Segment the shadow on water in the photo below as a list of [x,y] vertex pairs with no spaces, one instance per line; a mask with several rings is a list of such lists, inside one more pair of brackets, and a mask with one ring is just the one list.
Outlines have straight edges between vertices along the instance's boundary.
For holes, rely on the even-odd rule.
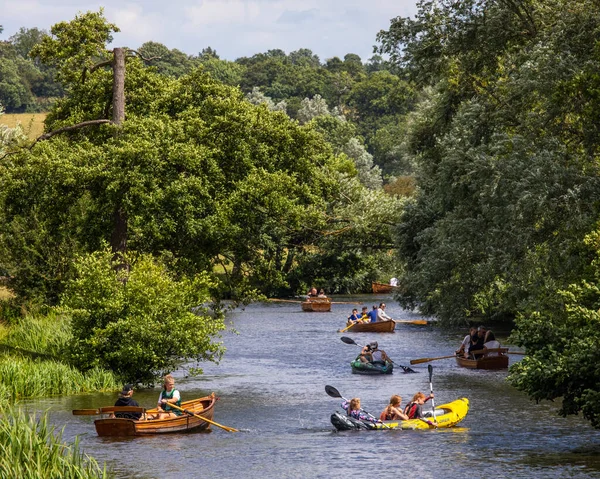
[[[363,407],[377,416],[393,394],[401,394],[404,404],[418,391],[429,392],[428,363],[410,366],[419,373],[378,376],[352,375],[350,365],[360,348],[341,342],[340,337],[345,334],[361,344],[376,340],[397,364],[409,365],[410,359],[451,355],[464,336],[465,330],[442,330],[434,326],[400,325],[394,334],[338,333],[354,305],[334,304],[330,313],[304,313],[296,303],[254,304],[232,314],[227,321],[238,333],[226,332],[222,339],[228,351],[220,364],[203,364],[204,376],[186,378],[186,371],[174,372],[184,400],[215,393],[219,396],[213,420],[242,430],[235,434],[213,427],[212,433],[164,435],[129,439],[109,439],[96,437],[92,416],[71,416],[71,409],[112,405],[117,394],[100,394],[49,399],[29,403],[30,407],[49,411],[51,422],[64,429],[65,439],[80,438],[80,444],[88,454],[112,467],[119,478],[185,479],[210,475],[221,478],[344,478],[368,472],[382,478],[405,476],[424,478],[499,477],[546,479],[599,477],[600,433],[579,417],[560,418],[557,414],[557,406],[551,403],[535,404],[506,383],[506,371],[475,371],[458,368],[452,358],[432,362],[436,406],[466,395],[472,409],[458,428],[425,431],[353,431],[336,433],[328,420],[332,412],[340,409],[340,400],[329,397],[324,390],[326,383],[335,387],[347,398],[360,397]],[[418,314],[401,310],[388,296],[371,296],[339,299],[365,302],[368,307],[386,300],[388,312],[394,319],[418,319]],[[154,407],[160,390],[135,391],[135,400],[147,407]]]

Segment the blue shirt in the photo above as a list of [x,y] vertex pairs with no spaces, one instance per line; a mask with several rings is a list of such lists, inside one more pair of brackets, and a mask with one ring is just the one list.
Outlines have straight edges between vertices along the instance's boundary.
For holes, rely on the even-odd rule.
[[377,320],[377,310],[372,310],[367,313],[370,319],[370,322],[376,322]]

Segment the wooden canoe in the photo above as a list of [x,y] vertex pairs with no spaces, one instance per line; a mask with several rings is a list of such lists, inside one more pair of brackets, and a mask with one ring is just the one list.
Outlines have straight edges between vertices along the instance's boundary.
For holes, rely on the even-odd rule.
[[348,332],[368,332],[389,333],[393,333],[395,328],[395,321],[376,321],[378,322],[362,323],[358,323],[353,325],[349,328],[344,331]]
[[372,290],[374,294],[386,294],[391,293],[399,288],[385,283],[373,282],[372,283]]
[[[103,418],[95,420],[95,425],[98,436],[106,437],[109,436],[137,436],[170,433],[177,433],[195,430],[204,430],[210,428],[210,423],[196,417],[183,413],[182,415],[175,418],[162,419],[158,420],[139,420],[116,418]],[[183,402],[181,405],[182,408],[211,420],[213,419],[214,407],[216,400],[214,392],[210,396]],[[107,410],[110,408],[103,408]]]
[[504,369],[508,368],[509,359],[507,355],[491,356],[483,357],[479,359],[468,359],[460,356],[456,356],[456,362],[458,366],[466,368],[475,369],[480,369],[493,370]]
[[317,297],[315,298],[310,298],[305,301],[301,302],[302,310],[308,312],[331,312],[331,298],[321,298]]

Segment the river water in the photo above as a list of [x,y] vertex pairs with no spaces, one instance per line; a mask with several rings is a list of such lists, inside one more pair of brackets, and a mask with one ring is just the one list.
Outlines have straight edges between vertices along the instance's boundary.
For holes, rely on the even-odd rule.
[[[71,415],[71,409],[113,405],[117,394],[101,394],[39,400],[28,404],[36,409],[49,411],[50,422],[63,429],[67,441],[78,437],[84,451],[112,469],[119,478],[181,479],[210,476],[220,478],[343,478],[351,476],[437,478],[600,478],[600,434],[579,417],[562,418],[556,415],[557,405],[550,403],[535,404],[505,382],[507,371],[475,371],[458,368],[452,358],[432,362],[435,405],[466,396],[472,408],[458,428],[423,431],[365,431],[335,432],[328,418],[340,406],[340,400],[325,395],[324,385],[333,385],[345,398],[360,397],[363,408],[378,416],[393,394],[401,394],[404,405],[416,391],[430,392],[427,363],[411,366],[418,374],[403,374],[399,367],[392,375],[374,377],[351,374],[350,364],[360,347],[343,343],[340,336],[350,336],[360,345],[375,339],[396,363],[410,366],[409,359],[451,355],[466,331],[450,331],[431,326],[399,325],[394,334],[338,333],[354,305],[334,304],[330,313],[304,313],[297,303],[253,304],[228,316],[229,329],[222,337],[228,352],[219,365],[205,364],[203,377],[189,378],[183,370],[174,373],[183,400],[204,396],[214,390],[220,398],[216,405],[214,421],[242,430],[232,434],[214,426],[211,432],[117,439],[96,437],[92,417]],[[375,301],[386,300],[388,314],[397,319],[417,319],[419,315],[402,310],[386,296],[340,297],[334,301],[363,301],[370,307]],[[160,390],[137,391],[134,398],[145,407],[154,407]],[[497,333],[501,342],[507,336]],[[510,362],[520,360],[515,354]]]

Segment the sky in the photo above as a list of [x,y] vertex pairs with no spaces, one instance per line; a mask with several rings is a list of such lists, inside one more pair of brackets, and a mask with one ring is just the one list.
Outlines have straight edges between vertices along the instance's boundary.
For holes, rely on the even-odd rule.
[[121,32],[114,35],[112,46],[124,46],[135,49],[147,41],[159,42],[171,49],[175,48],[191,55],[196,55],[208,46],[212,47],[222,59],[231,60],[264,52],[270,49],[280,49],[288,53],[303,48],[311,49],[322,61],[335,56],[342,58],[348,53],[358,54],[365,63],[372,55],[377,32],[389,29],[391,19],[398,16],[411,17],[416,13],[416,0],[172,0],[168,1],[148,0],[105,0],[101,2],[82,0],[0,0],[0,23],[4,28],[0,40],[6,40],[22,27],[49,30],[52,25],[61,21],[70,21],[79,13],[90,11],[96,12],[102,7],[108,21],[117,25]]

